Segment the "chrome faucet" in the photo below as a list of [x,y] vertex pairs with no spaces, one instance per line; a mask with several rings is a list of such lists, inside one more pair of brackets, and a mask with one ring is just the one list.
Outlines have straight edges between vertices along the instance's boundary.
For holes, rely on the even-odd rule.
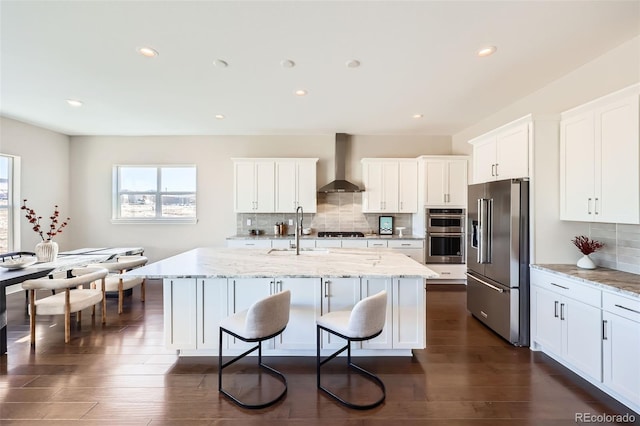
[[297,206],[295,214],[295,237],[296,255],[299,255],[300,247],[300,235],[302,231],[303,221],[303,210],[302,206]]

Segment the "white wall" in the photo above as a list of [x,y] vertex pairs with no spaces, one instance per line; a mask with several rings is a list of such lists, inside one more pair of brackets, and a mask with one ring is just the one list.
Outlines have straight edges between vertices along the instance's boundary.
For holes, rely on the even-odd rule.
[[[233,170],[231,157],[318,157],[317,186],[321,187],[333,179],[334,135],[310,136],[204,136],[120,137],[98,136],[71,137],[71,178],[72,210],[75,217],[73,225],[73,242],[75,246],[118,246],[143,245],[150,260],[156,260],[199,246],[224,246],[225,238],[236,233],[236,215],[233,211]],[[198,171],[198,223],[194,225],[140,225],[111,223],[112,166],[117,164],[196,164]],[[389,146],[395,157],[435,153],[447,153],[451,150],[449,137],[425,137],[413,138],[389,136],[371,138],[358,136],[353,138],[351,157],[347,169],[347,179],[351,178],[350,171],[358,175],[356,180],[360,180],[360,156],[378,156],[383,146]]]
[[[64,231],[53,239],[59,243],[60,251],[72,248],[71,241],[73,229],[78,218],[72,216],[69,193],[69,140],[68,136],[0,116],[0,153],[21,157],[21,198],[28,200],[28,205],[45,218],[40,222],[47,231],[50,222],[48,218],[53,212],[55,204],[59,206],[60,214],[64,217],[71,216],[72,220]],[[20,211],[20,245],[19,250],[33,251],[40,238],[31,228],[27,222],[22,211]]]

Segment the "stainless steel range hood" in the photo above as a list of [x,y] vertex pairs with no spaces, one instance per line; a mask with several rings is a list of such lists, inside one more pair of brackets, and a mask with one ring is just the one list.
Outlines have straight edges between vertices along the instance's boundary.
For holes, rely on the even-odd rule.
[[317,192],[326,193],[360,192],[364,191],[356,185],[344,179],[345,178],[346,149],[348,144],[349,134],[339,133],[335,135],[335,156],[334,160],[335,164],[335,171],[334,180],[328,184],[320,188]]

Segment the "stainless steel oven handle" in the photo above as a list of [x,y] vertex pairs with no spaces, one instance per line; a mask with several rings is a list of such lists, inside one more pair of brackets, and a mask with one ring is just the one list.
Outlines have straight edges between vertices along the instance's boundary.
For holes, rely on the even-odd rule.
[[504,290],[491,284],[479,279],[476,277],[468,273],[465,273],[466,276],[473,279],[490,288],[500,293],[502,293],[505,291]]
[[439,233],[437,232],[429,232],[429,236],[434,237],[464,237],[464,233],[460,232],[452,232],[454,233],[448,232]]

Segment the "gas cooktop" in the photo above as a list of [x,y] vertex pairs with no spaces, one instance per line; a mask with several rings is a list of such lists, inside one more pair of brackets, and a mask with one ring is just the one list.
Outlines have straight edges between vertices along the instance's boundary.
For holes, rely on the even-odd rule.
[[364,233],[360,232],[346,231],[337,231],[333,232],[327,231],[322,232],[318,232],[318,237],[323,238],[329,238],[352,237],[364,237]]

